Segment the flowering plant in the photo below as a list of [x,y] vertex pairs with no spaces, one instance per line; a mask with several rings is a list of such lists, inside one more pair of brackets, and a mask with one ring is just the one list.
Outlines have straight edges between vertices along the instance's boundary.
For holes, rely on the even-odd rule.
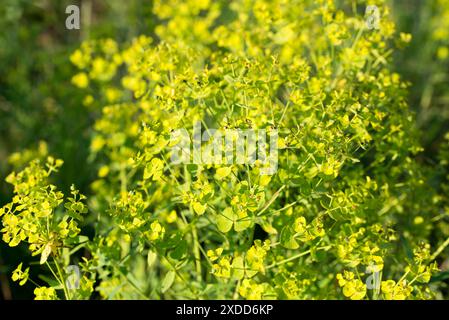
[[[46,285],[35,288],[36,299],[89,299],[97,292],[103,299],[345,299],[433,299],[440,291],[428,284],[438,270],[435,260],[442,250],[430,246],[433,221],[439,213],[438,190],[430,189],[426,168],[417,158],[422,150],[406,98],[407,84],[392,70],[390,56],[411,38],[396,31],[385,1],[368,1],[379,9],[379,28],[367,28],[365,13],[366,1],[301,0],[155,1],[153,10],[159,22],[153,36],[140,36],[126,46],[111,39],[85,41],[69,58],[78,69],[71,82],[85,95],[83,104],[96,118],[91,131],[90,162],[98,171],[87,198],[73,186],[67,196],[50,182],[64,162],[36,151],[32,162],[23,161],[26,154],[16,154],[12,160],[17,169],[6,179],[14,188],[14,198],[0,210],[3,240],[11,246],[28,242],[30,252],[49,268],[54,278]],[[278,132],[276,170],[267,176],[262,163],[171,163],[172,132],[181,129],[192,131],[194,122],[201,122],[203,130],[254,129]],[[77,288],[68,288],[66,267],[76,264],[81,270]],[[22,284],[30,279],[28,266],[19,265],[12,278]]]

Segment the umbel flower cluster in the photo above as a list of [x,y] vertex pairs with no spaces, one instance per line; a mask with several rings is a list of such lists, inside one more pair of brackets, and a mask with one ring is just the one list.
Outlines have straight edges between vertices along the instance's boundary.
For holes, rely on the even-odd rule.
[[[383,0],[369,2],[379,8],[379,29],[367,29],[364,13],[368,3],[361,1],[313,0],[246,0],[224,1],[198,0],[155,0],[153,10],[158,22],[152,36],[141,36],[124,45],[109,39],[85,41],[69,58],[78,71],[71,80],[85,95],[83,105],[96,121],[91,129],[90,164],[98,170],[87,199],[73,187],[70,195],[65,195],[50,181],[64,162],[48,156],[45,147],[14,155],[11,159],[17,170],[6,179],[14,188],[14,199],[0,210],[3,240],[11,246],[27,243],[32,254],[50,269],[54,282],[36,287],[36,299],[87,299],[95,295],[107,299],[418,299],[434,298],[439,289],[428,284],[437,269],[435,259],[441,252],[428,244],[438,210],[438,196],[428,187],[426,169],[417,160],[421,151],[413,116],[406,102],[407,86],[389,65],[393,52],[410,40],[409,35],[397,32]],[[271,175],[261,175],[262,164],[177,164],[170,162],[171,132],[182,129],[189,131],[198,120],[204,130],[249,129],[278,130],[278,169]],[[77,264],[82,272],[78,288],[68,288],[66,267]],[[22,285],[29,279],[30,268],[21,264],[11,277]]]

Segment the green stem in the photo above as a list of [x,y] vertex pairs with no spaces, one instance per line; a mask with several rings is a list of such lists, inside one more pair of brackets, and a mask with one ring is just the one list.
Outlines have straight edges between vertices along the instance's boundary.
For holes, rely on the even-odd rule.
[[121,191],[122,193],[126,193],[127,191],[127,175],[125,171],[125,167],[123,164],[120,169],[120,173]]
[[130,279],[118,268],[117,267],[118,272],[124,277],[128,284],[130,284],[136,291],[139,294],[145,299],[147,300],[151,300],[150,299],[135,283]]
[[67,300],[71,300],[68,289],[67,289],[65,280],[62,273],[58,263],[55,258],[54,261],[59,275],[61,278],[61,279],[64,291],[66,295]]
[[280,194],[281,192],[285,187],[285,185],[283,185],[272,197],[264,207],[257,215],[258,216],[262,215],[270,206],[276,199]]

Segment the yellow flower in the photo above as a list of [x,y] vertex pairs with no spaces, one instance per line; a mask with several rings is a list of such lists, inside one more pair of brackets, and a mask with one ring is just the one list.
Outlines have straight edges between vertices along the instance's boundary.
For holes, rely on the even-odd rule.
[[397,283],[393,280],[388,280],[386,281],[382,281],[381,286],[381,291],[385,298],[385,299],[390,300],[405,300],[410,295],[413,290],[413,288],[407,285],[405,281],[403,281],[399,283]]
[[165,232],[165,228],[157,221],[155,221],[151,223],[149,232],[148,230],[145,234],[148,239],[148,240],[153,241],[162,238]]

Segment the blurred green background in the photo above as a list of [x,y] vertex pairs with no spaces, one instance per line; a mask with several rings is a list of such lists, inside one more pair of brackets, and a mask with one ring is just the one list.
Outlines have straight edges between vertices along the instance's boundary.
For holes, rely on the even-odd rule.
[[[82,104],[83,95],[69,82],[75,71],[68,57],[83,40],[110,37],[119,42],[128,41],[138,34],[152,35],[155,22],[152,12],[151,0],[94,0],[72,1],[40,0],[0,0],[0,116],[0,207],[10,199],[11,189],[2,181],[11,168],[7,160],[8,156],[17,151],[38,146],[39,141],[48,141],[49,153],[64,159],[65,163],[57,182],[64,192],[73,183],[85,194],[89,194],[88,186],[95,172],[88,166],[89,129],[95,117]],[[421,160],[428,164],[437,163],[437,152],[449,127],[449,20],[449,0],[394,0],[391,4],[398,31],[411,33],[413,37],[411,44],[394,55],[394,67],[411,85],[409,95],[409,105],[416,113],[416,121],[422,132],[422,143],[425,150]],[[6,250],[5,244],[0,242],[0,299],[32,299],[32,290],[12,284],[9,279],[11,271],[22,261],[27,262],[26,248],[20,247]],[[65,25],[65,9],[70,3],[81,7],[81,30],[66,30]]]

